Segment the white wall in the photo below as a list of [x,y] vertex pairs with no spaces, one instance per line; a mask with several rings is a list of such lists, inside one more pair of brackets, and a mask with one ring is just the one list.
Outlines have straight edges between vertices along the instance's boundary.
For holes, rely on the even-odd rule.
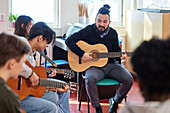
[[79,18],[78,5],[78,0],[61,0],[61,22],[62,34],[63,34],[67,31],[68,27],[68,24],[66,23],[72,23],[70,24],[77,23],[79,22]]
[[7,29],[9,28],[8,13],[9,12],[8,9],[8,0],[0,0],[0,14],[5,14],[5,20],[4,21],[0,21],[0,32],[11,32],[11,29]]

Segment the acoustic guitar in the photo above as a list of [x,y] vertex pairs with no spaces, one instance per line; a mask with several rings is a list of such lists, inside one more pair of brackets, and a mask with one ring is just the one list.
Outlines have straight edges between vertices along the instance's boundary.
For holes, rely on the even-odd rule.
[[84,51],[88,53],[92,53],[92,55],[91,55],[93,59],[92,60],[88,62],[84,62],[79,56],[74,53],[69,49],[68,50],[68,59],[69,65],[71,69],[77,72],[81,72],[86,70],[87,69],[92,66],[101,67],[105,66],[107,64],[108,60],[108,58],[121,57],[123,53],[124,54],[126,53],[128,57],[129,56],[133,55],[132,54],[132,52],[112,52],[108,52],[107,47],[103,44],[99,44],[91,45],[83,41],[78,41],[76,44]]
[[57,87],[58,88],[63,88],[64,85],[69,85],[70,87],[70,91],[75,92],[77,92],[79,88],[78,84],[73,82],[67,83],[59,80],[53,79],[49,79],[48,81],[46,71],[44,67],[40,66],[36,67],[33,67],[27,60],[26,63],[39,77],[39,85],[37,86],[31,86],[31,84],[29,80],[30,79],[25,79],[24,77],[20,77],[17,79],[13,80],[9,80],[8,79],[7,84],[17,95],[18,93],[18,95],[20,99],[21,100],[25,99],[27,96],[31,95],[35,97],[42,97],[44,94],[46,90],[46,87],[43,86]]

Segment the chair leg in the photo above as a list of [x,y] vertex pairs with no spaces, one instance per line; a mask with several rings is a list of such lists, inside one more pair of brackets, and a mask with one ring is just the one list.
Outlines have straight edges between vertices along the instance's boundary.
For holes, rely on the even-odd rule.
[[82,93],[84,85],[83,82],[83,78],[81,81],[81,87],[79,100],[79,107],[78,111],[80,111],[81,107],[81,103]]
[[87,100],[88,106],[88,113],[90,113],[90,109],[89,100],[88,94],[87,96]]
[[125,104],[127,101],[127,96],[125,96]]

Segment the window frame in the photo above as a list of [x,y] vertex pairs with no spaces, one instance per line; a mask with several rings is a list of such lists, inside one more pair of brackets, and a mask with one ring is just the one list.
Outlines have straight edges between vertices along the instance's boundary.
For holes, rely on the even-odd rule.
[[[123,26],[124,21],[123,23],[124,17],[123,18],[124,13],[124,9],[123,5],[124,7],[123,2],[124,4],[123,0],[118,0],[119,4],[118,2],[119,5],[118,8],[119,6],[118,11],[118,15],[119,13],[118,20],[120,21],[114,22],[111,20],[110,26],[116,27]],[[90,21],[89,23],[91,24],[95,22]],[[111,5],[111,7],[112,7],[112,6]],[[89,15],[89,17],[90,17],[90,16]],[[90,19],[89,18],[89,20],[90,20]]]
[[[59,0],[54,0],[54,23],[47,23],[50,27],[55,28],[59,28],[60,26],[60,11],[59,13],[60,9],[59,10],[61,1]],[[9,15],[12,11],[12,6],[13,8],[12,4],[13,0],[9,0],[9,5],[8,3],[9,7]],[[28,14],[28,16],[29,16],[29,15]]]

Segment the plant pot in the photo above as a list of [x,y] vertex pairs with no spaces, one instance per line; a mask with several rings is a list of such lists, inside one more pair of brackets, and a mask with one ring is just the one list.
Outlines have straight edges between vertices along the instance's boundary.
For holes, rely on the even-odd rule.
[[13,28],[15,28],[15,22],[12,22]]

